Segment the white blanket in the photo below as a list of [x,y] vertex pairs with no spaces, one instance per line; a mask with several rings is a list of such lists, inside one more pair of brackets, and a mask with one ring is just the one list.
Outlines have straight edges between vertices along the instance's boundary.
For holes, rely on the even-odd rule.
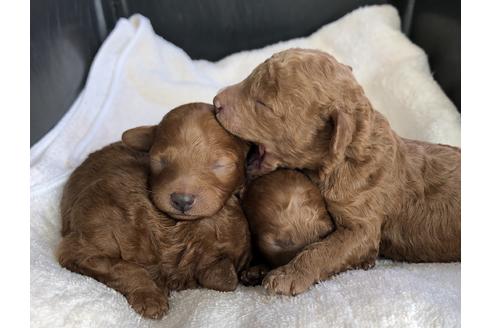
[[283,42],[262,49],[240,52],[215,63],[202,60],[191,60],[183,50],[155,35],[148,20],[141,16],[121,20],[100,49],[93,63],[84,89],[62,121],[31,150],[31,323],[33,327],[283,327],[291,326],[326,327],[452,327],[460,325],[460,264],[407,264],[380,260],[374,269],[367,271],[352,271],[341,274],[296,297],[267,296],[261,287],[253,288],[239,287],[235,292],[225,293],[207,290],[190,290],[171,294],[169,314],[160,321],[143,320],[131,310],[123,296],[90,278],[70,272],[60,267],[53,254],[60,239],[60,219],[58,207],[62,186],[70,172],[91,152],[110,142],[118,140],[125,129],[144,124],[156,124],[170,108],[184,103],[196,101],[210,102],[220,88],[243,79],[254,67],[275,52],[292,47],[316,48],[329,52],[342,62],[352,66],[354,73],[375,107],[388,117],[394,129],[404,137],[460,145],[460,118],[455,108],[432,78],[425,53],[409,41],[400,31],[400,22],[396,10],[389,6],[374,6],[360,9],[321,29],[309,37]]

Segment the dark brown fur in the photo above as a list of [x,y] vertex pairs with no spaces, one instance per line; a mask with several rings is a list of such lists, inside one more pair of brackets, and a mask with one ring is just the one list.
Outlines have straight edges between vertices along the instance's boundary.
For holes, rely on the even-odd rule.
[[[259,257],[265,261],[268,268],[274,268],[286,264],[307,245],[319,241],[333,231],[334,227],[332,220],[326,209],[322,196],[318,188],[302,173],[294,170],[279,169],[256,179],[248,185],[242,199],[242,206],[249,223],[253,244],[259,253]],[[261,272],[267,272],[255,266],[243,272],[241,278],[244,283],[249,284],[261,283]]]
[[338,63],[331,55],[315,50],[292,49],[277,54],[256,68],[243,82],[226,88],[214,98],[218,121],[232,133],[265,149],[265,153],[257,174],[267,173],[278,167],[302,169],[320,189],[336,226],[336,231],[323,240],[309,245],[288,264],[273,271],[264,279],[263,284],[269,291],[284,294],[299,294],[314,283],[351,268],[371,266],[378,254],[397,260],[417,262],[444,262],[460,260],[460,235],[461,229],[460,210],[461,152],[459,148],[400,138],[391,128],[384,116],[375,111],[348,66]]
[[[221,128],[206,104],[188,104],[171,111],[158,126],[136,128],[125,132],[122,142],[112,144],[92,154],[74,171],[65,187],[61,203],[63,239],[57,253],[60,264],[70,270],[90,276],[122,293],[137,312],[146,317],[159,319],[168,309],[168,291],[201,286],[223,291],[235,290],[238,282],[237,273],[250,259],[250,246],[248,226],[234,192],[243,183],[244,161],[246,147],[241,141]],[[169,194],[176,191],[192,192],[197,195],[196,203],[188,213],[179,213],[169,205]]]

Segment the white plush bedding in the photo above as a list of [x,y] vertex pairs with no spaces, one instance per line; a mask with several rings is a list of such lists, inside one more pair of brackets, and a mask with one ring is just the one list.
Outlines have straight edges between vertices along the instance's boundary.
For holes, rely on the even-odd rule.
[[121,20],[105,42],[94,60],[85,88],[61,122],[31,150],[31,326],[36,327],[283,327],[291,326],[316,327],[460,327],[460,264],[407,264],[380,260],[374,269],[367,271],[349,271],[317,285],[307,292],[294,298],[269,296],[260,288],[239,287],[235,292],[225,293],[207,290],[190,290],[171,294],[169,314],[160,321],[143,320],[131,310],[123,296],[90,278],[61,269],[54,256],[54,250],[60,239],[60,221],[58,206],[62,186],[70,172],[91,152],[110,142],[118,140],[125,129],[144,124],[155,124],[171,108],[184,103],[196,101],[210,102],[220,88],[243,79],[254,67],[275,52],[292,47],[317,48],[329,52],[342,62],[352,66],[355,75],[375,107],[388,117],[394,129],[404,137],[460,145],[460,118],[454,106],[433,79],[424,52],[408,40],[400,31],[400,23],[396,10],[389,6],[375,6],[360,9],[322,28],[311,36],[280,43],[262,49],[240,52],[215,63],[202,60],[191,60],[184,51],[155,35],[148,20],[141,16]]

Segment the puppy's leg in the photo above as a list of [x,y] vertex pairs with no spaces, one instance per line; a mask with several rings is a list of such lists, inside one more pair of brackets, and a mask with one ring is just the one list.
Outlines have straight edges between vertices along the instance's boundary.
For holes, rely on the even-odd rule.
[[295,295],[303,292],[316,282],[326,279],[337,273],[353,268],[367,268],[372,267],[377,256],[380,237],[380,226],[377,224],[370,224],[367,222],[358,221],[358,224],[342,225],[325,239],[319,242],[314,243],[308,246],[291,261],[287,264],[272,271],[267,275],[263,281],[263,285],[268,292],[286,295]]
[[92,277],[97,280],[116,290],[125,296],[128,302],[136,312],[147,318],[158,319],[162,317],[168,310],[168,291],[158,287],[146,269],[138,264],[125,261],[120,258],[112,257],[106,255],[91,245],[79,240],[74,234],[70,234],[63,239],[58,251],[58,258],[61,265],[71,271],[83,274]]
[[210,265],[198,273],[198,280],[201,286],[211,289],[221,291],[231,291],[235,290],[238,284],[238,279],[236,271],[234,266],[230,259],[226,258],[221,260]]

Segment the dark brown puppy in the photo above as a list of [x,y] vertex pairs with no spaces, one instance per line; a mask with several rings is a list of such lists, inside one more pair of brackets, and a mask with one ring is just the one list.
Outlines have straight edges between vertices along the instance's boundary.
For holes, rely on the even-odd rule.
[[318,188],[302,173],[294,170],[280,169],[255,179],[248,185],[242,199],[242,206],[249,223],[253,246],[259,253],[260,257],[266,261],[267,266],[262,265],[252,267],[242,272],[241,279],[245,284],[252,284],[261,283],[261,279],[267,268],[274,268],[286,264],[306,246],[314,242],[319,241],[333,231],[334,226],[330,216],[327,211],[321,194]]
[[63,239],[58,249],[58,261],[69,270],[90,276],[122,293],[134,309],[144,317],[159,318],[168,310],[168,291],[201,286],[223,291],[235,290],[238,282],[237,272],[244,267],[250,256],[250,240],[248,226],[234,191],[242,185],[244,177],[244,161],[247,148],[244,143],[224,130],[214,118],[210,105],[197,103],[181,106],[169,112],[157,126],[139,127],[123,133],[123,142],[114,143],[90,155],[73,173],[65,187],[61,203],[63,225],[62,232]]
[[330,55],[316,50],[291,49],[275,55],[260,65],[241,83],[228,87],[217,95],[214,100],[218,120],[230,132],[246,140],[257,144],[262,159],[259,171],[265,173],[279,167],[303,169],[320,189],[327,207],[335,222],[336,231],[322,241],[309,245],[288,264],[273,271],[264,279],[263,284],[269,291],[284,294],[299,294],[316,282],[351,268],[371,265],[379,254],[397,260],[420,262],[435,261],[460,261],[460,160],[461,152],[459,148],[405,139],[398,136],[391,128],[387,120],[372,107],[362,88],[355,79],[349,67],[339,63]]

